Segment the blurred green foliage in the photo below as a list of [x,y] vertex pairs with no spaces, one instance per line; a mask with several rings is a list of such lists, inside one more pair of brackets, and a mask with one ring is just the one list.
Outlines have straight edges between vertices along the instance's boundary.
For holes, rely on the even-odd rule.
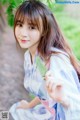
[[6,11],[8,23],[10,26],[13,26],[14,22],[14,10],[24,1],[26,0],[0,0],[0,3],[2,3],[2,5],[7,5],[7,10]]
[[68,12],[66,10],[66,14],[64,10],[64,5],[63,4],[61,5],[56,6],[58,5],[56,4],[55,8],[59,7],[63,9],[61,11],[60,9],[56,11],[55,9],[54,13],[61,29],[64,35],[65,37],[66,35],[66,38],[69,42],[70,45],[73,50],[74,54],[76,55],[79,60],[80,60],[80,19],[76,18],[78,19],[69,16]]

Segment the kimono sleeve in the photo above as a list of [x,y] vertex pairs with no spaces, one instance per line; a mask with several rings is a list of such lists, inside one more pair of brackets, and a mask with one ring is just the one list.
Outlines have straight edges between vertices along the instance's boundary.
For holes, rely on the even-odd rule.
[[[76,84],[75,80],[79,81],[78,80],[78,77],[76,72],[69,59],[70,58],[63,54],[59,54],[57,55],[52,55],[50,61],[50,70],[54,72],[53,73],[56,77],[57,78],[63,81],[64,85],[63,83],[64,87],[64,92],[68,99],[70,103],[70,106],[68,110],[63,107],[65,114],[67,119],[69,120],[70,117],[70,120],[79,120],[80,118],[80,113],[79,115],[80,111],[80,93]],[[58,105],[60,105],[59,103]]]

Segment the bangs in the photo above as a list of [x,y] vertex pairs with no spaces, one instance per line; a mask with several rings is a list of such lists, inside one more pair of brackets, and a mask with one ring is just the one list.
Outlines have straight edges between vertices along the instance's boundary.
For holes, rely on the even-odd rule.
[[22,23],[26,22],[26,20],[28,24],[38,27],[36,28],[40,30],[40,19],[41,17],[38,10],[33,6],[29,5],[25,5],[27,6],[23,6],[19,7],[19,8],[16,13],[14,22],[15,28],[16,26],[18,21]]

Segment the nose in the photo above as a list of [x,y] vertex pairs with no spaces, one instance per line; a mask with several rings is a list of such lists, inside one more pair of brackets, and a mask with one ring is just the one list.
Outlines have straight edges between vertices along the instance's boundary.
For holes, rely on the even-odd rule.
[[24,26],[21,30],[21,33],[22,37],[28,37],[28,31]]

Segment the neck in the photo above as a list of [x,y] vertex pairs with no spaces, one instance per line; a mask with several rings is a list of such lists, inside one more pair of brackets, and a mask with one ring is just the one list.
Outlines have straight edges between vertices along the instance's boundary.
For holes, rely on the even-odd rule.
[[31,62],[33,63],[36,53],[37,49],[37,47],[32,47],[28,49],[30,53],[31,57]]

